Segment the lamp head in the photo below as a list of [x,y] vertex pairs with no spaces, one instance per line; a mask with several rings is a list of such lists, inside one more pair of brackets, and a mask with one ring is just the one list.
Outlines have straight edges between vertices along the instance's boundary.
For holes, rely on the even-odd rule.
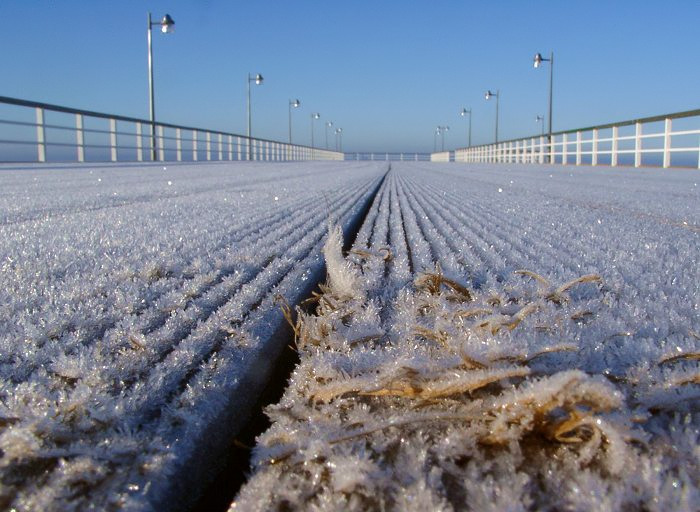
[[175,22],[174,21],[170,16],[169,14],[165,14],[160,23],[161,27],[161,31],[164,33],[170,33],[174,32],[174,26]]
[[540,53],[536,53],[533,60],[533,64],[534,68],[539,68],[544,59]]
[[255,81],[256,85],[259,85],[263,83],[264,79],[262,75],[260,74],[256,74]]
[[488,100],[493,96],[493,94],[489,89],[485,94],[485,99]]
[[320,113],[312,113],[312,118],[315,119],[319,119],[320,117]]
[[290,101],[290,105],[295,108],[298,108],[300,105],[300,101],[298,99],[294,99],[296,100]]
[[329,121],[326,123],[327,127],[331,127],[333,126],[333,122],[331,121]]

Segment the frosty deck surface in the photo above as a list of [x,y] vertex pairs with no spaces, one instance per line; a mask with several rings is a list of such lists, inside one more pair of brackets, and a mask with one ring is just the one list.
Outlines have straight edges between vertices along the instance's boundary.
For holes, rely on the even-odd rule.
[[[601,296],[582,287],[569,316],[595,309],[595,320],[560,326],[534,315],[505,337],[493,338],[499,350],[532,355],[556,342],[577,345],[576,357],[569,351],[536,361],[542,371],[576,369],[620,378],[642,373],[642,387],[635,389],[650,407],[690,407],[697,402],[696,365],[682,358],[660,366],[651,364],[670,357],[698,352],[700,197],[698,172],[525,166],[450,165],[394,162],[385,180],[386,163],[337,163],[169,165],[0,170],[1,285],[0,342],[0,441],[3,503],[32,509],[84,508],[86,502],[144,509],[176,499],[190,459],[206,464],[200,449],[207,437],[232,429],[219,423],[232,406],[251,407],[246,387],[253,375],[266,375],[265,361],[282,319],[276,295],[297,304],[309,280],[319,278],[329,216],[347,226],[382,184],[355,242],[356,250],[389,257],[366,257],[360,288],[379,308],[376,319],[355,325],[354,340],[392,332],[391,342],[414,341],[413,323],[396,323],[393,301],[423,272],[434,271],[438,263],[445,276],[481,294],[509,294],[529,280],[513,271],[527,269],[556,286],[587,274],[601,275],[609,301],[598,308]],[[537,326],[557,327],[552,335]]]

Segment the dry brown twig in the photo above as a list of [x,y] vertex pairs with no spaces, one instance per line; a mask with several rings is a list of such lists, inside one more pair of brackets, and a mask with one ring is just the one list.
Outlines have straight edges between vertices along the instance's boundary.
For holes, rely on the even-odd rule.
[[424,272],[419,274],[414,281],[414,286],[419,290],[425,290],[432,295],[440,295],[443,285],[450,289],[454,294],[453,299],[464,302],[468,302],[473,300],[471,292],[464,286],[451,279],[447,278],[443,275],[439,263],[436,263],[436,268],[435,272]]

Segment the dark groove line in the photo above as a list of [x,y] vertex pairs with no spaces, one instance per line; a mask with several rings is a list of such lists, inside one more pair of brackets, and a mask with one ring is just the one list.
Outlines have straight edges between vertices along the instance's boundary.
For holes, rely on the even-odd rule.
[[[250,453],[246,446],[253,446],[257,436],[269,428],[270,424],[263,410],[267,405],[278,402],[283,394],[292,371],[299,362],[298,354],[294,350],[284,349],[275,363],[273,372],[253,411],[252,416],[245,426],[236,437],[237,444],[231,438],[225,462],[218,475],[213,479],[200,498],[189,510],[193,512],[209,512],[226,511],[240,488],[246,481],[251,469],[249,461]],[[353,220],[344,231],[345,251],[350,249],[359,231],[370,211],[373,203],[386,179],[389,169],[369,195]],[[293,332],[286,322],[277,330],[276,335],[286,340],[285,346],[293,343]],[[320,281],[308,283],[301,297],[309,297]],[[318,276],[325,276],[325,263],[323,269]]]

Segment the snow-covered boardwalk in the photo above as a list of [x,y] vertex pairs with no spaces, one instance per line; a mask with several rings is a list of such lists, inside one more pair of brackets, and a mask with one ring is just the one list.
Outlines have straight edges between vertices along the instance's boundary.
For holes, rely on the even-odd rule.
[[[332,163],[175,165],[0,170],[0,480],[0,505],[29,510],[104,508],[148,509],[174,503],[202,482],[195,476],[212,461],[223,436],[233,435],[245,420],[283,344],[281,303],[299,304],[321,276],[329,218],[348,230],[353,221],[364,220],[347,261],[332,242],[326,248],[331,286],[298,326],[301,363],[282,402],[271,412],[274,423],[257,448],[258,472],[241,494],[237,507],[265,510],[273,507],[368,508],[507,508],[512,503],[544,505],[549,491],[553,508],[636,505],[653,495],[662,506],[698,505],[698,354],[700,350],[700,175],[695,171],[609,170],[560,167],[395,163]],[[529,393],[538,400],[550,392],[563,402],[525,420],[526,412],[507,408]],[[556,445],[538,453],[531,436],[539,433]],[[486,443],[507,447],[499,457],[478,447]],[[494,416],[493,423],[465,422],[467,415]],[[636,446],[647,444],[650,454],[646,459]]]

